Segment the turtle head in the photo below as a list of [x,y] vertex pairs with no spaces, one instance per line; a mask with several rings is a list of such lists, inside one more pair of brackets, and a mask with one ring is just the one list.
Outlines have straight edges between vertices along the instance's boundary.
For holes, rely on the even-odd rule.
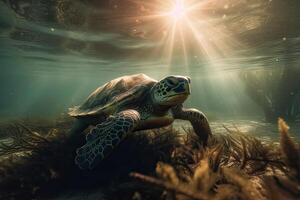
[[153,86],[152,93],[152,98],[155,104],[169,106],[173,106],[182,103],[186,100],[190,93],[190,86],[191,80],[189,77],[183,76],[167,76],[158,82]]

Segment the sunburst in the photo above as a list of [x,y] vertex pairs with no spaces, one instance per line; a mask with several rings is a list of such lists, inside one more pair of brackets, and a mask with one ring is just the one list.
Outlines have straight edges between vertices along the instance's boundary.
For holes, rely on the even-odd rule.
[[182,56],[184,61],[184,65],[189,66],[189,60],[195,57],[200,58],[203,60],[211,62],[231,52],[232,45],[237,43],[227,35],[223,26],[218,26],[223,18],[215,19],[210,18],[207,14],[208,4],[215,0],[190,1],[178,0],[171,0],[167,1],[158,1],[145,5],[152,9],[152,14],[143,16],[141,18],[148,22],[155,21],[161,24],[152,28],[156,30],[152,34],[164,32],[164,37],[161,38],[160,46],[158,50],[165,60],[166,58],[169,66],[171,64],[174,57],[174,52],[176,52]]
[[185,16],[186,10],[186,8],[183,1],[179,0],[176,0],[175,3],[168,14],[173,20],[177,21],[181,19]]

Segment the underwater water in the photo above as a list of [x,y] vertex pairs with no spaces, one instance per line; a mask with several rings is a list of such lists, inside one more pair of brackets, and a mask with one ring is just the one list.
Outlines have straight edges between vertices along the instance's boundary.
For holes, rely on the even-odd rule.
[[[243,1],[234,0],[210,1],[187,1],[186,6],[171,8],[176,0],[168,3],[154,0],[145,1],[109,0],[105,1],[85,0],[49,0],[1,0],[0,5],[0,119],[5,120],[23,118],[53,118],[68,112],[68,108],[82,103],[87,96],[99,86],[119,76],[142,73],[158,80],[170,74],[183,75],[191,77],[191,94],[185,105],[199,109],[206,113],[210,120],[220,124],[230,121],[246,120],[264,124],[265,108],[278,102],[284,102],[273,109],[279,109],[274,116],[292,116],[292,128],[295,133],[299,133],[300,99],[299,95],[300,79],[300,15],[298,11],[300,5],[298,1],[263,0]],[[276,125],[269,124],[272,128],[271,135],[277,133]],[[258,77],[249,81],[244,78],[250,74]],[[287,111],[282,108],[282,104],[290,105]],[[277,91],[288,91],[287,95],[279,93]],[[261,102],[269,102],[269,106]],[[274,96],[279,96],[277,101]],[[289,101],[293,97],[293,102]],[[282,100],[283,95],[286,99]]]
[[[300,0],[0,0],[0,199],[143,199],[300,199],[300,22]],[[70,108],[81,104],[98,87],[120,76],[144,73],[157,81],[169,75],[190,76],[191,82],[185,79],[184,92],[191,85],[191,93],[184,103],[184,107],[202,110],[207,117],[213,134],[208,137],[207,147],[205,139],[210,131],[204,118],[198,113],[188,111],[177,117],[201,119],[202,124],[177,119],[172,125],[158,129],[144,130],[131,133],[121,133],[136,127],[131,114],[130,122],[121,115],[121,120],[113,125],[106,123],[96,127],[84,127],[67,114]],[[183,92],[182,85],[171,80],[167,85],[178,91]],[[152,120],[141,125],[164,123],[164,117]],[[142,117],[149,108],[147,103],[142,109]],[[129,92],[124,105],[133,105],[126,100],[132,97]],[[106,97],[96,102],[108,102]],[[89,170],[82,169],[90,166]]]

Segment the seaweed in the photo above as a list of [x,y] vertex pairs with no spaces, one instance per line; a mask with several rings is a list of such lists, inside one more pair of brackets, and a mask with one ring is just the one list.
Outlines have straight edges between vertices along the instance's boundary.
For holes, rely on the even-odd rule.
[[[175,128],[171,126],[166,128],[135,132],[129,135],[114,151],[111,155],[94,170],[90,171],[79,170],[74,163],[74,153],[77,146],[70,145],[68,134],[69,120],[63,120],[54,127],[44,124],[48,128],[43,128],[43,123],[38,126],[28,122],[16,123],[5,129],[9,138],[0,144],[0,199],[15,199],[50,198],[70,191],[76,195],[76,191],[91,193],[101,190],[101,194],[107,199],[166,199],[170,200],[193,199],[289,199],[300,199],[300,181],[299,177],[300,171],[300,155],[299,144],[290,137],[286,123],[281,118],[279,122],[280,144],[269,141],[263,141],[249,134],[242,133],[237,129],[232,130],[224,126],[224,134],[213,135],[209,140],[207,148],[203,148],[198,141],[197,137],[191,128]],[[84,143],[84,136],[82,138],[77,143]]]
[[173,171],[177,167],[159,163],[159,170],[156,171],[157,176],[150,176],[137,173],[131,173],[131,176],[141,181],[160,188],[172,194],[166,199],[195,199],[199,200],[214,199],[300,199],[300,192],[299,194],[300,184],[298,175],[299,171],[299,145],[291,138],[287,132],[288,128],[285,122],[279,118],[280,142],[280,146],[270,143],[263,142],[252,136],[243,134],[238,131],[232,131],[225,127],[229,134],[215,136],[211,139],[209,147],[206,151],[199,149],[195,150],[196,154],[203,154],[196,156],[192,165],[192,172],[189,178],[179,179],[181,171]]

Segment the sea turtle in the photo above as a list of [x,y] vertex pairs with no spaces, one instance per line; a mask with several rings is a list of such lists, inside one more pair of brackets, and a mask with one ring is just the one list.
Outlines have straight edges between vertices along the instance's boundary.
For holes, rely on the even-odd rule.
[[95,90],[86,100],[83,104],[72,109],[69,114],[78,119],[71,132],[76,135],[81,132],[91,124],[96,126],[86,135],[86,144],[76,150],[75,163],[82,169],[92,169],[111,152],[114,147],[116,147],[127,134],[133,131],[157,128],[169,125],[176,119],[189,120],[204,146],[207,144],[208,137],[211,133],[210,127],[207,119],[204,114],[196,109],[187,109],[183,108],[182,104],[190,94],[190,85],[191,81],[189,77],[181,76],[168,76],[159,81],[153,79],[144,74],[136,74],[134,75],[122,76],[107,83]]

